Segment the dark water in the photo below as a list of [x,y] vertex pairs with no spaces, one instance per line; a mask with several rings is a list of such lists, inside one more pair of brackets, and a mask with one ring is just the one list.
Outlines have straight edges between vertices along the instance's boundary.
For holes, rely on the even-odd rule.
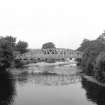
[[4,73],[0,73],[0,105],[105,105],[105,88],[98,85],[94,83],[90,82],[85,79],[80,77],[81,76],[77,76],[71,75],[73,76],[55,75],[46,75],[38,74],[34,75],[22,74],[18,76],[15,76],[15,77],[9,73],[5,72]]

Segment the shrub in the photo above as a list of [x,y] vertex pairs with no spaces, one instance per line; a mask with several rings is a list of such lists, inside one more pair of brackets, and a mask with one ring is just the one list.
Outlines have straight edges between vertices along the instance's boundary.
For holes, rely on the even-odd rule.
[[96,59],[95,69],[94,67],[95,71],[94,69],[95,73],[95,76],[97,80],[101,82],[105,82],[105,52],[101,52]]
[[85,51],[82,58],[81,65],[84,72],[85,73],[88,75],[94,75],[95,71],[95,70],[94,67],[95,69],[95,64],[97,56],[101,53],[99,52],[101,52],[105,51],[105,43],[104,45],[101,41],[97,40],[93,40],[95,41],[90,41],[90,44],[89,45]]

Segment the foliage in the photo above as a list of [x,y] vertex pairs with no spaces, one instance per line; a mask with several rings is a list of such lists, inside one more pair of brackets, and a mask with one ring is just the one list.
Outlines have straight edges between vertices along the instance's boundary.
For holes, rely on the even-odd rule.
[[42,49],[55,48],[55,44],[52,42],[48,42],[42,45]]
[[15,61],[14,59],[14,64],[16,68],[22,68],[24,66],[23,62],[17,59]]
[[16,51],[18,51],[22,54],[28,51],[27,49],[28,45],[28,43],[23,41],[19,41],[16,45]]
[[77,50],[83,52],[87,49],[90,43],[90,40],[86,39],[84,39],[81,45]]
[[[44,54],[48,54],[51,53],[52,54],[57,53],[56,49],[55,44],[51,42],[48,42],[42,45],[42,50]],[[48,52],[45,51],[45,49],[48,49]],[[53,49],[54,49],[54,50],[53,51]],[[53,60],[52,59],[52,61],[53,61]]]
[[0,68],[6,68],[10,67],[11,64],[14,58],[13,55],[13,47],[10,45],[14,44],[9,40],[4,38],[1,38],[0,41]]
[[91,40],[84,40],[81,45],[78,49],[78,50],[83,52],[83,55],[81,61],[81,66],[82,70],[86,75],[90,75],[95,77],[98,81],[103,82],[105,82],[105,31],[103,34],[102,32],[102,36],[101,34],[96,40],[89,41]]
[[25,42],[19,41],[16,45],[16,38],[11,36],[7,36],[5,37],[1,37],[0,40],[0,70],[2,68],[6,68],[11,67],[11,65],[15,63],[14,60],[15,62],[16,53],[19,52],[17,53],[22,53],[26,51],[27,49],[27,43]]
[[105,43],[105,31],[100,35],[98,35],[100,36],[96,39],[99,40]]
[[[101,52],[97,57],[96,59],[95,68],[95,75],[96,79],[102,82],[105,82],[105,52]],[[101,70],[101,71],[100,72],[100,70]]]
[[101,53],[99,52],[101,52],[105,51],[105,46],[102,42],[98,40],[93,40],[95,41],[90,41],[89,45],[88,45],[87,49],[85,49],[84,53],[82,58],[81,65],[84,71],[87,75],[94,75],[94,69],[97,56]]
[[7,36],[3,39],[7,40],[10,45],[9,45],[12,49],[13,51],[15,48],[16,42],[16,38],[11,36]]
[[77,66],[80,66],[81,64],[81,58],[76,58]]

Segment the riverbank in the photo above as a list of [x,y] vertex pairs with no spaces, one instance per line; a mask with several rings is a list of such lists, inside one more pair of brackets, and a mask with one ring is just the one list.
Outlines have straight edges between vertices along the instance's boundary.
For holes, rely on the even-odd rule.
[[89,81],[94,83],[100,86],[105,87],[105,83],[102,83],[96,80],[94,77],[85,75],[86,74],[81,74],[81,76]]

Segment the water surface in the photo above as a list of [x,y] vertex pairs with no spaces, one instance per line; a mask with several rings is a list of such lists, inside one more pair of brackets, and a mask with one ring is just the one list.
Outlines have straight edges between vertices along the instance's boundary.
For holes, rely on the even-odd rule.
[[15,76],[9,73],[1,73],[0,76],[0,84],[1,82],[0,89],[0,105],[105,105],[105,88],[98,85],[94,83],[90,82],[83,78],[77,75],[55,75],[47,74],[49,75],[37,74],[22,74]]

